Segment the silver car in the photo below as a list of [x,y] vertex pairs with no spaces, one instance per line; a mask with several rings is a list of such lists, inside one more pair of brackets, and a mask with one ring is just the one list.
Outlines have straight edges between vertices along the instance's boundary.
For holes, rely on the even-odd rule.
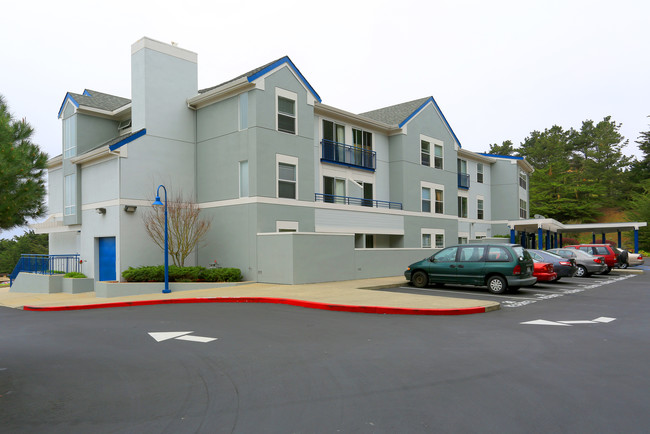
[[608,268],[603,258],[598,257],[577,249],[571,249],[558,248],[547,250],[565,258],[574,258],[578,269],[575,274],[575,277],[587,277],[593,274],[599,274],[607,270]]

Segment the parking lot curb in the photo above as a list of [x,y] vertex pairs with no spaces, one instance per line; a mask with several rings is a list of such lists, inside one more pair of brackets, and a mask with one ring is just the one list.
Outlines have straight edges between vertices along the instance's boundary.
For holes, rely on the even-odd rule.
[[39,306],[23,306],[23,310],[30,311],[63,311],[108,308],[170,304],[213,303],[250,303],[281,304],[306,308],[343,312],[348,312],[382,314],[415,315],[462,315],[484,313],[500,309],[500,305],[484,307],[483,306],[466,308],[434,309],[426,309],[373,306],[347,305],[280,298],[264,297],[200,297],[198,298],[187,298],[155,300],[127,301],[120,302],[77,305],[43,307]]

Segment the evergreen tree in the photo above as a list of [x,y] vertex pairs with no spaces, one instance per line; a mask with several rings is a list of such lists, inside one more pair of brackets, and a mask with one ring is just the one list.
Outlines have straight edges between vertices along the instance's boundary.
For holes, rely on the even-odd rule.
[[48,234],[36,234],[32,231],[29,231],[20,236],[16,236],[11,240],[0,240],[0,273],[11,273],[18,262],[20,255],[29,253],[34,254],[48,254]]
[[535,169],[530,178],[530,184],[529,197],[531,214],[539,214],[561,221],[578,221],[585,222],[594,221],[598,213],[598,204],[591,199],[595,194],[596,185],[582,182],[581,173],[572,166],[573,142],[577,134],[573,129],[566,131],[561,127],[556,125],[542,132],[534,131],[521,145],[518,151]]
[[486,153],[494,155],[511,156],[515,155],[516,150],[514,149],[512,141],[507,140],[502,142],[502,145],[492,144],[489,149]]
[[637,141],[635,141],[643,154],[642,160],[636,160],[632,162],[629,181],[630,181],[630,187],[640,192],[643,189],[638,188],[646,179],[650,179],[650,131],[642,132]]
[[619,132],[621,124],[617,124],[608,116],[601,121],[594,125],[594,121],[588,120],[583,122],[581,129],[573,139],[573,168],[581,173],[583,183],[591,183],[594,187],[595,199],[599,202],[601,207],[617,207],[629,188],[625,174],[625,170],[629,168],[632,159],[623,155],[622,149],[628,142]]
[[41,151],[37,145],[30,141],[34,130],[24,119],[19,121],[14,120],[3,97],[0,94],[0,231],[27,224],[27,218],[36,218],[41,216],[46,212],[43,201],[46,192],[44,178],[47,161],[47,155]]

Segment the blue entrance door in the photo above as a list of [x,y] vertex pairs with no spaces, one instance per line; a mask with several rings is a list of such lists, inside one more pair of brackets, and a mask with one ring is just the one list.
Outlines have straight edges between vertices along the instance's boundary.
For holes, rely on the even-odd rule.
[[116,246],[115,237],[103,237],[98,239],[99,243],[99,281],[109,281],[116,280]]

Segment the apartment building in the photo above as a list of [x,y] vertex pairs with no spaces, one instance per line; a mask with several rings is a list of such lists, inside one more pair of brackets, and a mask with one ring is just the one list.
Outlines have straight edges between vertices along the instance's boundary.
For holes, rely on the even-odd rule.
[[301,283],[399,275],[407,264],[432,253],[432,249],[510,233],[506,221],[528,217],[528,176],[533,169],[524,159],[474,153],[464,149],[432,96],[360,114],[326,105],[289,57],[283,57],[216,86],[198,90],[196,53],[144,37],[131,46],[131,100],[88,89],[80,93],[67,92],[58,113],[63,125],[62,155],[49,160],[49,219],[33,229],[50,234],[50,254],[79,253],[84,263],[84,273],[98,280],[120,280],[122,271],[131,266],[162,264],[162,251],[146,236],[142,216],[150,210],[158,185],[165,185],[170,199],[181,193],[199,204],[202,216],[212,220],[211,230],[189,259],[192,265],[238,267],[247,280],[278,283]]

